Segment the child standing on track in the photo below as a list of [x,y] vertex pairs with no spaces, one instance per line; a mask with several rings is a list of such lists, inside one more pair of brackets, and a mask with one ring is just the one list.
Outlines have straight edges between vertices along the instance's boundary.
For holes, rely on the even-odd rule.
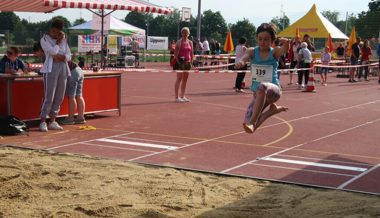
[[[329,52],[329,48],[330,47],[326,46],[323,51],[321,55],[321,59],[322,65],[326,65],[325,66],[329,65],[329,64],[331,60],[331,53]],[[329,68],[328,67],[324,67],[321,69],[321,73],[322,85],[326,86],[327,84],[327,74],[329,70]]]
[[[288,39],[282,38],[279,39],[282,45],[281,47],[272,48],[271,46],[276,38],[276,32],[274,24],[263,23],[257,28],[258,47],[247,49],[246,53],[239,62],[235,64],[235,68],[239,69],[245,65],[245,63],[249,61],[251,65],[252,79],[252,84],[251,89],[253,92],[253,98],[247,109],[243,125],[244,129],[247,133],[252,133],[268,118],[280,112],[288,110],[288,107],[278,106],[274,103],[280,99],[281,93],[280,83],[277,75],[278,61],[280,57],[285,54],[289,47],[289,43]],[[265,108],[269,106],[269,109],[264,112]]]

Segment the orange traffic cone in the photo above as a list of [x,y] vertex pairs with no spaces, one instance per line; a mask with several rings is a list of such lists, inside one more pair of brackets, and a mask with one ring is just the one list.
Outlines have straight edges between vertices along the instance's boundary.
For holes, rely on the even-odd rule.
[[308,83],[305,90],[303,91],[306,92],[316,92],[315,84],[314,73],[314,62],[312,61],[310,65],[310,71],[309,76]]

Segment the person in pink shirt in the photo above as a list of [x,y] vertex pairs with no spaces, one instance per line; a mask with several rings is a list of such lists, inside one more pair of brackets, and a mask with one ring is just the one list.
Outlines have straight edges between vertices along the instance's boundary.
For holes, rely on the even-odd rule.
[[[321,55],[321,59],[322,65],[324,65],[326,66],[330,64],[331,58],[331,53],[329,52],[329,48],[330,47],[326,46],[323,51]],[[327,67],[323,67],[321,70],[321,75],[322,85],[326,86],[327,84],[327,74],[329,70],[329,68]]]
[[189,27],[182,27],[181,32],[182,38],[177,41],[175,50],[174,55],[175,60],[176,58],[176,63],[174,69],[183,72],[177,72],[177,78],[175,84],[175,103],[181,103],[190,102],[190,100],[185,97],[185,92],[188,78],[189,74],[187,71],[191,69],[192,65],[192,61],[194,57],[193,49],[193,45],[192,41],[188,39],[190,32]]

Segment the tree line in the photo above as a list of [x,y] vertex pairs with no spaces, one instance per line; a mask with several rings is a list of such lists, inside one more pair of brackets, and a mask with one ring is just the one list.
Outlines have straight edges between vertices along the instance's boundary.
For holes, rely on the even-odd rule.
[[[197,30],[197,19],[191,15],[190,22],[184,22],[180,21],[180,11],[176,8],[173,13],[169,15],[153,15],[149,13],[130,12],[126,14],[124,21],[135,26],[146,30],[146,33],[152,36],[167,36],[171,39],[177,39],[180,29],[185,26],[189,26],[192,37],[195,37]],[[202,13],[201,32],[202,37],[219,41],[223,46],[228,29],[231,31],[235,46],[240,37],[246,37],[248,45],[252,46],[256,45],[255,37],[256,31],[256,27],[252,22],[245,18],[234,23],[227,23],[222,15],[219,11],[206,10]],[[41,35],[47,32],[51,20],[33,23],[19,17],[14,12],[0,12],[0,32],[6,36],[0,39],[0,43],[9,44],[15,44],[19,46],[29,46],[40,39]],[[380,6],[380,1],[376,0],[371,0],[368,5],[368,10],[357,14],[349,14],[346,20],[338,20],[339,12],[335,11],[323,11],[322,14],[344,33],[349,35],[353,26],[356,26],[358,36],[365,38],[378,38],[379,34]],[[268,21],[277,25],[279,32],[290,25],[290,19],[286,16],[281,17],[274,17]],[[64,17],[58,16],[65,21],[65,33],[69,27],[86,22],[84,19],[77,19],[72,23]],[[70,36],[69,40],[72,47],[77,45],[76,36]]]

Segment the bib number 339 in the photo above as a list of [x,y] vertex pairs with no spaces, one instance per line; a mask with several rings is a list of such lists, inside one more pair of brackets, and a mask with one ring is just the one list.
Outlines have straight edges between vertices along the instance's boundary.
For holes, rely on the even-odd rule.
[[272,82],[273,70],[273,66],[267,65],[259,65],[253,64],[251,65],[252,81],[255,82]]

